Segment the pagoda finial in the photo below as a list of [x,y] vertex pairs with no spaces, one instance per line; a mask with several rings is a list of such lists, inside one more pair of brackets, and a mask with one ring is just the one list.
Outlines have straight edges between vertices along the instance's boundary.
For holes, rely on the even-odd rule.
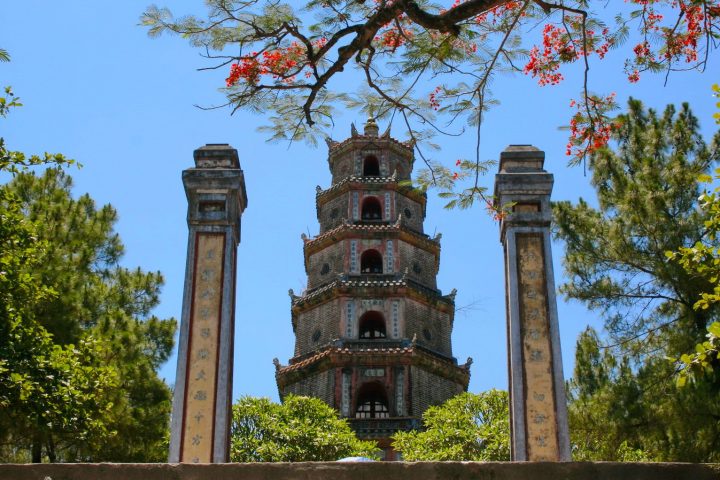
[[367,136],[377,137],[379,133],[379,129],[374,119],[371,114],[365,124],[364,129],[364,135]]

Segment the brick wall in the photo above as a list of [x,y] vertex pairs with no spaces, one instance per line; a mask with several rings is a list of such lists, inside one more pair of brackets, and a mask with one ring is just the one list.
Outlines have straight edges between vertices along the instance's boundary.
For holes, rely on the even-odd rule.
[[411,386],[411,408],[410,415],[419,417],[428,407],[441,404],[458,394],[463,392],[463,387],[460,385],[442,377],[436,375],[416,366],[411,366],[410,380]]
[[413,245],[408,244],[399,240],[399,272],[408,272],[408,277],[430,288],[436,288],[436,277],[437,273],[436,268],[437,262],[434,254]]
[[336,279],[338,274],[345,273],[344,264],[344,254],[345,242],[337,242],[314,254],[310,255],[307,267],[308,283],[307,288],[312,289],[330,282]]
[[397,214],[402,214],[403,218],[403,224],[416,231],[422,233],[424,232],[423,227],[423,221],[424,219],[422,206],[418,202],[403,195],[398,192],[396,195],[396,209]]
[[318,215],[320,224],[320,233],[330,230],[341,224],[345,219],[349,219],[351,215],[349,203],[349,197],[347,193],[334,198],[320,207],[320,210]]
[[431,349],[451,357],[451,331],[452,327],[449,314],[438,310],[429,305],[424,304],[411,299],[405,299],[405,337],[411,339],[416,335],[418,344],[426,346]]
[[295,355],[301,355],[316,349],[332,340],[340,337],[339,327],[340,321],[340,299],[334,299],[301,313],[297,317]]
[[[411,163],[407,158],[381,146],[384,143],[390,143],[385,140],[374,139],[365,145],[360,144],[353,150],[349,150],[338,155],[334,159],[332,173],[333,177],[332,182],[334,184],[338,183],[348,176],[355,175],[362,175],[362,166],[364,158],[369,155],[375,156],[380,161],[380,171],[381,175],[391,176],[396,170],[398,180],[409,180],[411,175]],[[356,165],[356,159],[360,160],[360,173],[357,172]]]
[[332,171],[332,185],[338,183],[347,177],[355,174],[355,165],[354,161],[355,157],[355,152],[347,152],[334,159]]
[[330,369],[307,377],[295,383],[287,385],[284,390],[283,395],[292,394],[303,396],[317,397],[329,405],[335,407],[335,378],[334,369]]

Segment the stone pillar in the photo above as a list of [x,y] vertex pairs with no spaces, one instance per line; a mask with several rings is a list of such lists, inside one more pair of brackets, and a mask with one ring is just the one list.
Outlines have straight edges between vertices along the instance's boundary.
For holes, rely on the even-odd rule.
[[195,168],[184,170],[182,176],[188,202],[187,220],[189,229],[188,249],[178,352],[178,361],[173,403],[169,459],[170,463],[220,463],[229,461],[229,450],[232,391],[235,281],[236,275],[236,252],[240,239],[240,218],[247,204],[244,179],[236,150],[227,144],[209,144],[194,151]]
[[515,461],[571,461],[568,424],[551,248],[550,226],[552,217],[550,198],[554,177],[543,169],[544,153],[531,145],[512,145],[500,154],[499,172],[495,180],[495,198],[498,205],[514,204],[511,212],[501,220],[500,236],[504,249],[506,285],[511,436],[511,459]]

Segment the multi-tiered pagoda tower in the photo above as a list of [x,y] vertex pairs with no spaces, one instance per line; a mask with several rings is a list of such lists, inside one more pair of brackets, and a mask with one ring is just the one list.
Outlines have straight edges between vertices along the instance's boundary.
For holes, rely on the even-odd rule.
[[429,406],[439,404],[468,388],[470,360],[460,367],[452,355],[451,338],[454,316],[454,292],[443,296],[436,285],[440,251],[440,235],[432,239],[423,233],[426,196],[408,185],[414,161],[412,145],[391,139],[388,131],[379,137],[377,124],[370,118],[361,136],[352,126],[352,137],[342,142],[328,140],[332,186],[325,190],[317,187],[316,201],[320,232],[314,239],[303,236],[307,290],[297,297],[291,290],[292,324],[296,339],[294,356],[285,367],[276,362],[278,387],[281,397],[289,393],[320,398],[346,417],[361,438],[378,440],[388,460],[395,459],[388,438],[396,431],[417,428],[422,414]]

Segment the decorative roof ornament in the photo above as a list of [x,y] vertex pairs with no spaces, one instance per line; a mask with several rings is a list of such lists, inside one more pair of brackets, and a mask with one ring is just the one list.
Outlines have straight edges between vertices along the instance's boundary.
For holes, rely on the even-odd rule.
[[316,188],[316,194],[318,194],[322,193],[322,187],[319,185],[317,185]]
[[448,295],[448,296],[454,303],[457,293],[457,289],[455,288],[454,287]]
[[388,125],[386,129],[382,135],[381,138],[390,138],[391,125],[389,122]]
[[301,238],[303,241],[307,241],[308,237],[305,233],[301,233]]
[[351,137],[355,137],[359,136],[359,134],[356,127],[355,128],[354,122],[351,122]]
[[272,361],[275,367],[276,372],[280,370],[281,369],[281,365],[279,360],[276,356]]
[[366,136],[377,137],[379,133],[379,128],[374,119],[371,115],[365,124],[364,129],[364,135]]

